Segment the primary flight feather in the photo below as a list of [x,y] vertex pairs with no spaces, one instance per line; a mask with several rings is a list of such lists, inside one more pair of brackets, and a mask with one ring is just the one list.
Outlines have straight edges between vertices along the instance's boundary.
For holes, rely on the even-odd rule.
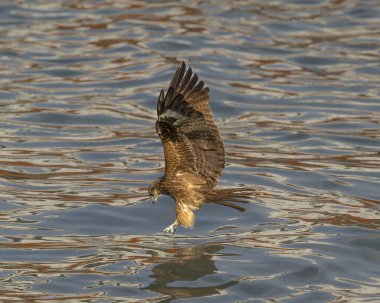
[[170,195],[176,201],[176,218],[173,224],[164,229],[163,232],[175,232],[177,226],[191,227],[194,223],[194,211],[200,208],[205,202],[215,203],[234,208],[241,211],[246,210],[242,207],[233,203],[238,202],[247,202],[242,199],[250,197],[251,190],[238,188],[220,189],[215,188],[225,165],[225,159],[224,146],[218,129],[214,121],[209,105],[209,88],[205,86],[203,81],[199,81],[197,74],[193,73],[190,66],[186,71],[186,65],[183,61],[172,77],[169,87],[166,93],[161,89],[157,104],[157,113],[156,130],[162,142],[165,159],[165,175],[152,182],[149,188],[149,194],[154,204],[159,194]]

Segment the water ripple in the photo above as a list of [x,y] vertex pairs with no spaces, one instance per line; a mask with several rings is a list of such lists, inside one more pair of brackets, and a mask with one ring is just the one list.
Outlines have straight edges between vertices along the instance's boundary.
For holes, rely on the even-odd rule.
[[[378,19],[380,8],[376,1],[196,1],[189,4],[123,1],[81,2],[17,2],[0,5],[0,249],[1,298],[6,301],[117,302],[170,302],[176,300],[242,302],[368,302],[379,301],[379,182],[380,178],[379,145],[380,97],[379,82],[379,38]],[[161,145],[154,130],[156,93],[166,86],[175,67],[182,60],[187,61],[211,89],[211,105],[226,145],[227,163],[221,182],[221,186],[255,186],[259,192],[243,215],[209,204],[198,213],[195,229],[180,229],[174,238],[158,232],[174,217],[173,201],[163,196],[155,208],[148,202],[146,190],[150,181],[161,174],[164,168]]]

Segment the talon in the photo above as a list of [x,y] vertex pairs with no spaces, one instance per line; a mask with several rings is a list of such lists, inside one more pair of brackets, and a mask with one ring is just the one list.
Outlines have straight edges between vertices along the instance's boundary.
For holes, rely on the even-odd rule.
[[172,233],[174,236],[174,234],[176,230],[177,225],[178,224],[174,223],[172,224],[166,228],[162,230],[162,233]]

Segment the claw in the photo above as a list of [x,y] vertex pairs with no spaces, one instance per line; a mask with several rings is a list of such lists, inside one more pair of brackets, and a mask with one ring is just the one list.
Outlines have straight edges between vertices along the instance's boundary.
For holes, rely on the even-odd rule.
[[161,231],[163,232],[161,233],[172,233],[174,236],[175,230],[176,232],[177,223],[175,222],[169,226]]

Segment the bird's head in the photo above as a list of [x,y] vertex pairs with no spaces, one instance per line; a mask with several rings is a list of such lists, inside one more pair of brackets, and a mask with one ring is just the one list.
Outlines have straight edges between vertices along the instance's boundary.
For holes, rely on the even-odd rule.
[[161,178],[157,178],[159,179],[155,179],[150,185],[148,191],[149,196],[152,201],[153,204],[156,204],[157,202],[157,197],[161,194],[160,190],[160,186]]

